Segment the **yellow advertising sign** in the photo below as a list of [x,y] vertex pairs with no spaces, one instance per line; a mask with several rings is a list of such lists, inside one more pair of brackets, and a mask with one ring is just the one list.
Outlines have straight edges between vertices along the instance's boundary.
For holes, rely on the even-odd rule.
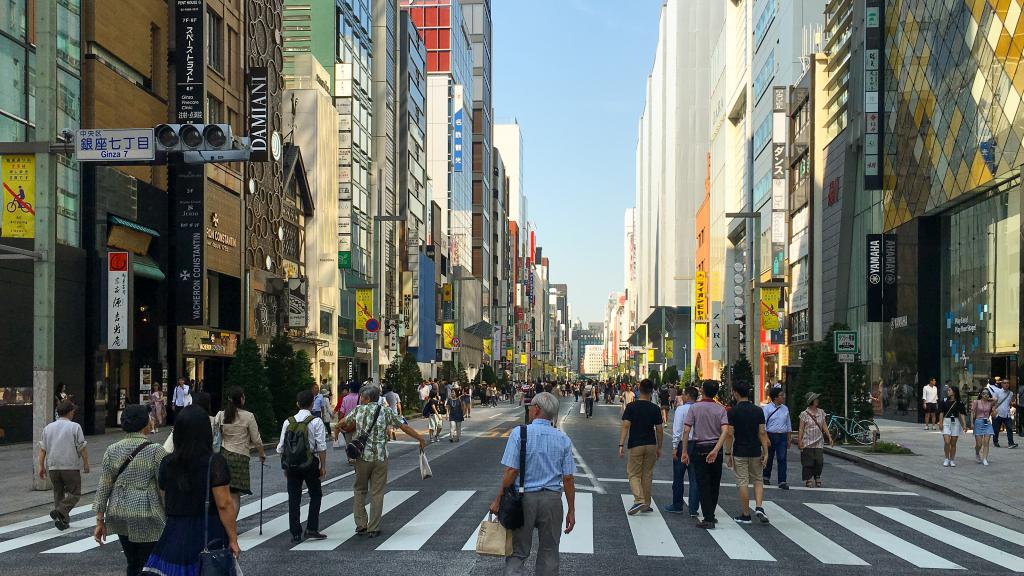
[[780,326],[779,321],[779,305],[781,293],[781,288],[761,288],[761,328],[764,330],[778,330]]
[[452,284],[447,283],[442,286],[443,302],[451,302],[453,299],[453,288]]
[[527,363],[527,354],[521,352],[520,357],[520,364],[522,365],[526,365]]
[[666,339],[665,344],[665,356],[666,360],[674,359],[674,339]]
[[695,287],[695,297],[694,320],[699,321],[707,321],[708,317],[707,284],[707,273],[701,269],[696,272]]
[[488,358],[492,356],[493,349],[492,344],[492,339],[483,339],[483,351],[484,355],[488,357]]
[[454,349],[455,329],[455,324],[452,322],[446,322],[442,324],[443,346],[444,349]]
[[647,360],[650,364],[651,363],[655,362],[655,350],[653,349],[648,349],[647,352]]
[[373,318],[373,293],[372,289],[356,289],[356,295],[355,328],[363,331],[366,327],[367,321]]
[[4,200],[0,203],[3,207],[0,219],[0,236],[10,238],[34,238],[35,228],[35,155],[4,155],[0,161],[0,194]]
[[506,359],[509,363],[513,361],[513,352],[511,349],[507,349],[506,352]]
[[694,350],[698,351],[707,350],[708,323],[701,322],[694,325]]

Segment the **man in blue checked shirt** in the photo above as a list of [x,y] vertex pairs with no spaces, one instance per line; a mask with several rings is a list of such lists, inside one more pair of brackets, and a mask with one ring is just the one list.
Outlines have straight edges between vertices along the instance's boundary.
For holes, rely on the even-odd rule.
[[[559,544],[562,531],[562,494],[564,490],[567,506],[564,533],[569,534],[575,526],[575,490],[574,483],[575,465],[571,440],[553,425],[559,410],[559,401],[552,393],[540,392],[529,403],[529,414],[530,423],[527,427],[526,449],[525,494],[523,498],[524,525],[513,533],[513,553],[506,559],[504,576],[521,576],[524,572],[524,565],[531,552],[533,531],[538,530],[539,547],[535,571],[538,576],[556,576],[559,572]],[[511,432],[501,462],[505,467],[501,488],[490,509],[492,513],[497,514],[504,489],[518,484],[520,460],[520,433],[518,428]]]
[[786,395],[781,385],[775,385],[769,391],[770,403],[762,407],[765,419],[765,427],[769,441],[768,457],[763,473],[763,485],[770,485],[773,462],[777,457],[778,463],[778,476],[779,488],[785,490],[789,489],[787,482],[787,457],[789,438],[792,428],[789,410],[785,403]]

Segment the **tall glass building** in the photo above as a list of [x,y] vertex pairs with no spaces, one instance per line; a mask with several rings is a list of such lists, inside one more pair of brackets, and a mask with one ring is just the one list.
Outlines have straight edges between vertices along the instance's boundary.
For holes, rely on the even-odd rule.
[[1018,2],[929,2],[889,0],[884,3],[884,186],[881,200],[885,232],[896,235],[898,278],[895,307],[882,331],[885,339],[881,390],[886,411],[905,415],[919,409],[920,388],[931,378],[952,382],[973,393],[995,376],[1009,379],[1017,390],[1022,336],[1021,299],[1021,167],[1024,162],[1024,64],[1024,22]]

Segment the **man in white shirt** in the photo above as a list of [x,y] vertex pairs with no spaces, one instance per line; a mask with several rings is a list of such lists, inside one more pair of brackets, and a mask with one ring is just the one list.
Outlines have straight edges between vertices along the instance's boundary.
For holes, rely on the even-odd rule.
[[[325,539],[326,535],[319,532],[319,518],[322,496],[321,481],[326,474],[326,432],[323,420],[314,416],[311,412],[314,398],[312,390],[303,390],[297,394],[298,413],[283,422],[277,452],[282,455],[282,465],[287,483],[287,488],[289,499],[289,521],[292,543],[296,544],[301,542],[303,538]],[[292,466],[292,453],[286,454],[288,434],[306,434],[311,459],[301,466]],[[302,487],[305,482],[310,499],[306,529],[303,533],[300,518],[300,507],[302,495]]]
[[421,382],[418,389],[420,401],[420,408],[421,414],[425,407],[426,403],[429,397],[432,387],[428,382]]
[[994,412],[992,424],[993,428],[993,446],[1000,447],[999,440],[999,436],[1001,429],[1005,426],[1007,434],[1008,448],[1017,448],[1018,445],[1014,442],[1013,431],[1013,424],[1010,411],[1014,402],[1013,399],[1014,394],[1010,389],[1010,380],[1002,379],[997,376],[995,385],[988,385],[993,398],[994,406]]
[[[681,514],[684,510],[684,478],[688,480],[690,487],[689,491],[688,510],[691,518],[697,518],[700,501],[699,488],[696,478],[694,465],[682,462],[682,437],[684,430],[684,422],[687,414],[698,398],[697,388],[688,385],[682,394],[683,404],[676,407],[673,420],[672,437],[673,477],[672,491],[673,495],[672,503],[664,508],[665,512]],[[696,443],[688,442],[688,451],[692,459]],[[688,438],[692,440],[692,430]]]
[[190,388],[186,383],[185,378],[182,377],[178,379],[177,384],[173,392],[172,402],[175,415],[181,410],[188,405],[188,399],[190,392]]
[[938,390],[935,378],[931,378],[928,383],[923,389],[922,396],[924,407],[925,430],[937,429],[938,419]]
[[52,484],[54,507],[50,514],[57,529],[62,531],[68,529],[70,522],[69,514],[81,497],[81,470],[90,473],[87,445],[81,426],[73,421],[76,411],[76,405],[70,400],[64,400],[55,408],[59,419],[45,426],[39,446],[38,474],[40,478],[49,478]]

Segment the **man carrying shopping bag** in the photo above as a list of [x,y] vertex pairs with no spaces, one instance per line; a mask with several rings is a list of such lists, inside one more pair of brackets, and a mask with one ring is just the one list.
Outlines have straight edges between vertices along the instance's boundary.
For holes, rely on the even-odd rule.
[[[536,568],[536,576],[556,576],[559,572],[559,545],[563,515],[562,494],[564,490],[567,506],[564,533],[569,534],[575,526],[575,490],[574,483],[575,465],[571,440],[552,425],[558,415],[559,401],[552,393],[541,392],[530,401],[528,414],[531,423],[526,428],[525,472],[522,484],[525,492],[522,497],[523,525],[512,532],[513,550],[506,559],[504,576],[521,576],[531,551],[534,529],[539,533],[539,546]],[[521,431],[510,434],[501,462],[505,469],[500,490],[489,510],[494,514],[498,514],[505,491],[517,484],[520,467]]]

